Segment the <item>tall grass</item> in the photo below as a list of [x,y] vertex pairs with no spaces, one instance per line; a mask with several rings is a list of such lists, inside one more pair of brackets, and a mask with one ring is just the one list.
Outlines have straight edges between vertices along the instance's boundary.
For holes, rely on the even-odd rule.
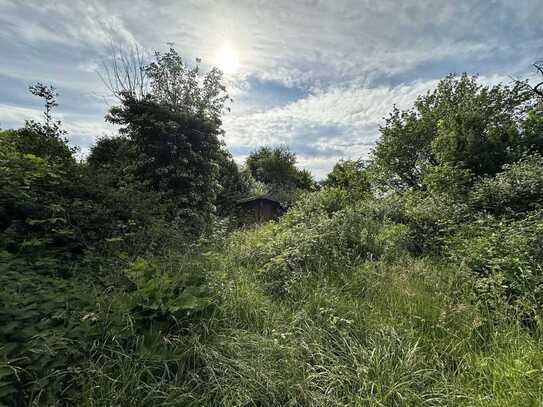
[[260,265],[266,260],[239,256],[240,250],[253,248],[278,225],[272,224],[259,230],[242,232],[226,247],[212,255],[215,269],[210,276],[219,304],[213,314],[191,332],[174,335],[134,333],[130,344],[117,342],[114,337],[96,349],[96,356],[87,370],[83,386],[84,406],[133,405],[200,406],[334,406],[479,405],[483,406],[540,405],[543,401],[543,359],[541,330],[529,332],[515,323],[505,323],[474,304],[471,278],[459,267],[430,259],[413,259],[406,255],[395,259],[348,261],[335,263],[331,274],[330,264],[311,263],[311,271],[290,282],[288,292],[280,295],[269,290]]

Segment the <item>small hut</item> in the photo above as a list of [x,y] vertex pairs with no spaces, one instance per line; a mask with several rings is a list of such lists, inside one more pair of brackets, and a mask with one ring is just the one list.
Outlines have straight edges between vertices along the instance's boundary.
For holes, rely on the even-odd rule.
[[241,216],[252,223],[263,223],[280,217],[286,210],[280,202],[272,197],[267,195],[263,196],[256,196],[243,199],[237,201]]

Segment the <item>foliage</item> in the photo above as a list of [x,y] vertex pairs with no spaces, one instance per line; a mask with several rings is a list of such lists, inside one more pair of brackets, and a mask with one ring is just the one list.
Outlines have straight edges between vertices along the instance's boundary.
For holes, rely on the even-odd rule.
[[[211,291],[205,279],[207,271],[204,267],[205,262],[191,261],[185,257],[182,262],[174,262],[166,257],[165,261],[156,261],[152,263],[141,258],[129,265],[125,272],[127,277],[133,285],[135,290],[131,292],[132,305],[130,311],[134,316],[135,320],[147,329],[168,331],[174,327],[180,328],[192,319],[192,315],[206,310],[212,304]],[[178,267],[172,270],[166,266]]]
[[118,344],[130,347],[136,335],[151,335],[186,334],[194,331],[197,323],[211,310],[215,297],[208,282],[207,274],[213,263],[205,259],[180,255],[135,261],[120,269],[121,264],[90,258],[74,267],[69,274],[58,275],[36,263],[31,263],[5,252],[0,252],[0,282],[2,286],[0,316],[0,357],[6,365],[0,378],[0,402],[48,404],[61,400],[69,404],[80,404],[80,379],[97,347],[103,346],[113,337]]
[[485,178],[476,184],[470,194],[470,199],[474,208],[495,214],[518,214],[533,210],[541,209],[543,204],[543,158],[539,155],[534,155],[523,158],[517,162],[504,166],[504,170],[492,178]]
[[524,120],[534,120],[534,115],[527,115],[534,102],[533,95],[521,86],[517,84],[513,86],[497,85],[492,87],[480,85],[475,77],[464,75],[458,77],[450,75],[439,83],[436,89],[418,98],[412,109],[404,111],[395,108],[381,128],[381,138],[376,147],[373,156],[373,164],[384,185],[398,191],[410,188],[421,188],[423,179],[429,168],[438,165],[461,168],[476,176],[483,175],[493,175],[501,169],[502,165],[513,162],[520,157],[523,152],[532,151],[538,146],[541,135],[529,129],[534,125],[524,126]]
[[423,181],[423,185],[432,193],[452,195],[453,197],[457,195],[464,196],[469,190],[473,183],[474,176],[471,171],[460,167],[456,165],[446,164],[440,164],[428,168],[427,172],[424,176]]
[[29,88],[30,92],[44,100],[44,123],[31,120],[26,121],[24,128],[18,130],[16,135],[13,139],[16,144],[18,150],[23,153],[31,154],[54,161],[58,161],[66,166],[72,166],[75,162],[73,155],[77,150],[77,148],[68,146],[68,141],[66,137],[66,132],[62,127],[62,122],[53,119],[53,109],[58,106],[57,97],[59,96],[54,87],[37,82]]
[[83,169],[84,176],[81,184],[92,200],[79,201],[78,205],[86,214],[79,221],[81,230],[86,233],[86,243],[96,249],[111,251],[122,251],[134,257],[160,253],[165,248],[175,244],[181,247],[185,246],[187,234],[191,232],[186,225],[171,220],[171,204],[161,194],[149,189],[146,183],[138,179],[135,168],[137,154],[133,144],[129,139],[122,137],[100,139],[92,149],[86,165]]
[[150,82],[150,94],[160,103],[169,106],[173,111],[189,113],[196,116],[202,116],[220,125],[222,113],[225,105],[230,99],[222,82],[222,72],[217,68],[213,68],[204,75],[200,75],[200,68],[196,66],[189,69],[175,49],[171,48],[164,54],[155,51],[155,60],[143,68]]
[[61,163],[51,163],[46,159],[32,154],[19,152],[13,137],[14,133],[6,132],[0,134],[0,212],[3,216],[0,222],[1,231],[0,244],[2,248],[25,256],[38,258],[44,255],[56,257],[58,262],[82,249],[73,228],[70,224],[67,215],[69,205],[65,200],[66,196],[72,193],[72,183]]
[[[237,253],[222,252],[217,254],[224,265],[212,278],[222,290],[222,304],[206,324],[207,334],[175,336],[142,336],[135,333],[135,342],[129,346],[111,342],[100,349],[100,357],[93,361],[83,380],[83,405],[147,405],[185,404],[190,405],[381,405],[487,405],[489,401],[497,405],[540,403],[543,385],[539,372],[543,365],[540,353],[541,335],[501,322],[494,324],[493,315],[472,305],[470,277],[454,265],[405,258],[394,263],[375,261],[326,275],[313,268],[314,277],[291,284],[292,294],[278,301],[265,294],[253,267],[243,267],[237,260]],[[241,246],[255,244],[254,230],[237,235]]]
[[289,291],[289,287],[295,281],[306,278],[311,269],[326,270],[330,274],[339,263],[343,267],[353,264],[386,256],[400,255],[405,245],[405,229],[400,225],[390,225],[382,219],[378,219],[363,206],[338,208],[330,211],[330,196],[336,195],[334,190],[325,190],[307,196],[277,222],[255,232],[257,240],[251,245],[245,245],[243,250],[232,248],[241,258],[261,269],[261,276],[271,291],[276,294],[283,294]]
[[408,248],[411,254],[418,256],[443,256],[446,252],[446,241],[459,223],[471,221],[473,217],[462,197],[451,198],[450,193],[426,193],[418,191],[413,191],[397,197],[389,197],[387,204],[395,208],[397,221],[408,226],[409,244]]
[[247,157],[245,165],[247,169],[253,178],[258,181],[271,186],[278,185],[283,185],[290,188],[311,189],[314,183],[309,172],[296,168],[296,155],[286,147],[282,146],[273,148],[267,147],[263,147],[253,152]]
[[87,163],[93,170],[102,171],[109,173],[113,172],[117,173],[117,177],[123,178],[129,175],[125,173],[130,171],[130,166],[136,161],[136,154],[135,147],[131,140],[125,137],[120,136],[118,137],[101,137],[91,148],[90,154],[87,158]]
[[451,238],[452,256],[457,260],[465,263],[476,276],[476,287],[479,300],[493,309],[499,308],[504,304],[508,304],[520,315],[524,318],[540,318],[543,304],[543,270],[541,266],[543,259],[543,213],[539,210],[530,213],[518,220],[489,218],[481,217],[477,222],[460,226],[458,232]]
[[[111,169],[105,169],[101,172],[91,171],[73,162],[67,163],[18,151],[18,132],[4,132],[0,137],[0,181],[0,206],[1,222],[0,246],[4,249],[53,268],[70,268],[69,263],[79,260],[86,250],[108,250],[114,246],[118,249],[147,251],[156,249],[156,239],[166,241],[166,234],[161,232],[169,230],[161,219],[166,218],[158,196],[140,191],[129,184],[123,184]],[[137,246],[144,243],[144,248]]]
[[121,133],[127,136],[133,143],[136,151],[135,176],[139,179],[151,190],[162,195],[169,205],[169,220],[185,222],[189,228],[197,232],[203,229],[214,209],[213,205],[218,189],[218,168],[216,162],[220,153],[219,130],[215,124],[203,117],[195,116],[190,113],[173,111],[166,105],[158,103],[149,98],[140,101],[135,99],[124,99],[123,106],[111,109],[109,120],[122,126]]
[[200,234],[210,222],[221,187],[218,181],[226,181],[226,176],[219,171],[219,166],[227,160],[220,141],[222,133],[220,117],[228,97],[221,81],[220,71],[213,69],[201,78],[198,67],[188,68],[174,49],[165,54],[155,53],[155,61],[144,67],[150,86],[149,91],[137,97],[131,92],[121,93],[121,105],[112,108],[107,117],[108,121],[122,126],[120,132],[123,138],[115,142],[101,141],[100,150],[95,149],[90,158],[91,165],[102,161],[109,156],[107,152],[121,143],[121,147],[129,146],[124,153],[127,161],[125,168],[137,181],[136,186],[141,190],[150,190],[160,195],[166,208],[167,220],[183,226],[188,233]]
[[74,401],[77,394],[77,388],[73,386],[85,361],[85,354],[99,333],[93,325],[92,316],[96,306],[96,294],[94,288],[82,279],[75,277],[66,278],[48,273],[46,260],[32,263],[1,250],[0,255],[0,283],[2,287],[0,294],[0,354],[6,362],[0,381],[0,404],[12,400],[13,405],[21,405],[32,400],[36,403],[58,399],[63,392],[64,400]]
[[362,160],[342,160],[335,164],[331,172],[330,172],[322,183],[323,186],[341,188],[352,193],[355,195],[362,195],[370,191],[371,185],[370,176],[368,172],[366,163]]
[[251,153],[247,158],[245,164],[245,171],[250,181],[250,191],[255,195],[268,195],[281,202],[284,207],[288,207],[298,200],[301,195],[306,191],[316,190],[317,185],[312,178],[310,171],[300,169],[296,167],[296,155],[286,147],[263,147]]
[[236,202],[240,199],[245,197],[251,193],[252,179],[245,174],[241,172],[229,152],[222,151],[218,162],[219,170],[219,177],[220,191],[217,196],[217,214],[224,217],[235,215],[236,211]]
[[[53,88],[38,84],[31,91],[45,99],[44,123],[29,122],[23,130],[0,131],[0,405],[210,405],[225,406],[466,405],[538,405],[543,403],[543,326],[543,241],[541,116],[524,86],[482,86],[471,76],[448,77],[407,111],[394,110],[382,130],[383,137],[367,165],[360,160],[339,162],[318,191],[309,174],[296,168],[296,156],[285,148],[263,148],[251,154],[242,173],[222,145],[220,116],[227,98],[217,70],[201,77],[197,68],[188,68],[172,49],[144,69],[149,85],[143,92],[119,92],[120,105],[112,109],[108,119],[122,126],[120,137],[99,139],[85,163],[77,163],[60,126],[52,117],[57,95]],[[257,189],[297,200],[278,221],[230,233],[230,219],[236,199]]]

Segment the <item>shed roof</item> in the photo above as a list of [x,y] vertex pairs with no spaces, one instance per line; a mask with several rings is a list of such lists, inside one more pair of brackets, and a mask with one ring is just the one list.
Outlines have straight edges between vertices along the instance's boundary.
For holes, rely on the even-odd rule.
[[278,204],[282,206],[281,202],[269,195],[264,195],[260,196],[254,196],[241,199],[237,200],[237,203],[245,203],[262,200],[273,202]]

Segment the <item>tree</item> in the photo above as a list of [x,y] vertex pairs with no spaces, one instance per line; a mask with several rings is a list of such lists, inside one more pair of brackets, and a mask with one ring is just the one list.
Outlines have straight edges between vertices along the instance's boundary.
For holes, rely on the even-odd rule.
[[99,73],[100,77],[107,88],[122,104],[125,99],[134,99],[140,101],[151,95],[158,102],[166,104],[173,110],[203,114],[219,123],[226,103],[231,100],[222,81],[222,72],[217,68],[212,68],[209,72],[202,74],[199,65],[201,59],[196,59],[196,66],[189,67],[175,49],[171,48],[164,54],[157,51],[153,54],[155,59],[146,65],[144,56],[139,47],[128,49],[112,49],[112,54],[109,60],[103,63],[103,72]]
[[54,124],[52,116],[53,109],[58,106],[56,98],[60,95],[56,91],[56,89],[51,85],[45,85],[38,81],[37,83],[29,87],[30,92],[34,95],[42,98],[45,104],[45,108],[43,113],[45,120],[44,127],[50,128]]
[[1,234],[0,247],[26,256],[29,260],[42,257],[43,264],[59,263],[82,251],[82,242],[71,220],[73,219],[72,202],[80,194],[79,185],[79,169],[73,155],[75,150],[69,147],[60,121],[53,120],[53,109],[58,105],[56,101],[57,94],[53,87],[38,83],[30,87],[31,93],[45,99],[44,122],[27,121],[23,129],[0,132],[0,219],[0,230]]
[[[527,89],[535,94],[539,98],[542,103],[543,101],[543,79],[534,85],[530,85],[528,81],[514,80],[518,85]],[[543,61],[539,60],[532,64],[533,68],[537,71],[537,73],[543,76]]]
[[219,181],[220,189],[217,198],[217,213],[222,216],[228,216],[236,212],[234,210],[237,200],[238,200],[247,196],[250,192],[251,186],[250,181],[239,169],[229,152],[223,150],[220,155],[219,163]]
[[208,72],[202,75],[198,64],[191,68],[186,65],[175,49],[171,48],[166,54],[155,52],[155,60],[145,67],[145,72],[150,81],[150,92],[156,100],[179,112],[186,112],[205,117],[216,122],[220,125],[223,111],[230,98],[222,81],[222,74],[219,69],[213,68]]
[[371,184],[366,162],[360,159],[356,160],[342,160],[335,164],[332,170],[322,182],[322,186],[342,188],[347,191],[358,193],[365,193],[370,191]]
[[216,197],[219,191],[219,165],[223,152],[220,137],[223,133],[221,127],[221,114],[228,99],[219,71],[214,70],[202,76],[197,68],[188,69],[176,51],[172,49],[166,54],[155,53],[156,60],[144,68],[149,82],[149,92],[140,97],[128,92],[120,93],[121,104],[111,109],[106,120],[121,126],[120,133],[132,143],[135,154],[134,175],[145,187],[162,195],[169,206],[169,220],[180,222],[194,232],[202,231],[215,209]]
[[122,106],[111,110],[109,120],[122,126],[121,134],[129,138],[135,147],[136,159],[134,169],[136,178],[142,182],[147,188],[161,194],[171,205],[170,216],[172,220],[178,218],[191,223],[190,228],[201,229],[213,211],[213,205],[218,189],[218,167],[216,163],[221,147],[219,139],[220,131],[214,122],[187,112],[174,112],[166,105],[156,102],[151,97],[140,101],[133,99],[125,99]]
[[254,179],[271,187],[296,188],[308,190],[314,187],[314,182],[309,172],[305,170],[301,170],[296,167],[296,155],[286,147],[278,147],[274,148],[266,147],[263,147],[251,153],[246,160],[246,168]]
[[492,175],[498,172],[504,164],[515,161],[525,152],[533,149],[535,139],[524,130],[523,123],[535,103],[533,94],[517,83],[512,86],[498,85],[490,87],[479,84],[476,77],[465,75],[459,76],[451,75],[440,81],[436,89],[418,98],[412,109],[401,111],[395,108],[380,129],[382,136],[373,153],[372,164],[382,183],[393,190],[403,190],[411,188],[423,189],[425,185],[423,181],[430,168],[439,165],[466,170],[475,176]]
[[[543,81],[540,81],[535,85],[530,89],[540,98],[543,99]],[[543,76],[543,61],[536,61],[533,65],[533,67],[537,70],[539,74]]]
[[61,121],[54,120],[53,114],[54,108],[58,106],[57,100],[58,94],[53,86],[43,84],[39,82],[29,87],[30,92],[44,100],[44,122],[37,122],[33,120],[27,120],[24,128],[17,130],[15,141],[18,151],[25,153],[33,154],[39,157],[48,158],[56,162],[60,162],[66,165],[73,166],[75,161],[73,156],[77,149],[68,145],[68,141],[66,137],[66,132],[62,127]]
[[110,50],[110,57],[102,62],[102,71],[97,73],[105,86],[115,98],[122,102],[124,98],[129,97],[140,100],[149,93],[149,81],[145,71],[145,59],[143,53],[138,46],[127,49],[112,46]]
[[521,157],[521,152],[531,148],[523,142],[522,124],[531,105],[532,96],[515,85],[511,88],[501,85],[497,85],[491,88],[478,85],[473,78],[473,93],[469,93],[455,106],[450,106],[448,111],[440,117],[437,123],[436,135],[431,144],[433,155],[440,164],[456,165],[469,170],[476,176],[493,175],[500,171],[504,164],[514,161]]

